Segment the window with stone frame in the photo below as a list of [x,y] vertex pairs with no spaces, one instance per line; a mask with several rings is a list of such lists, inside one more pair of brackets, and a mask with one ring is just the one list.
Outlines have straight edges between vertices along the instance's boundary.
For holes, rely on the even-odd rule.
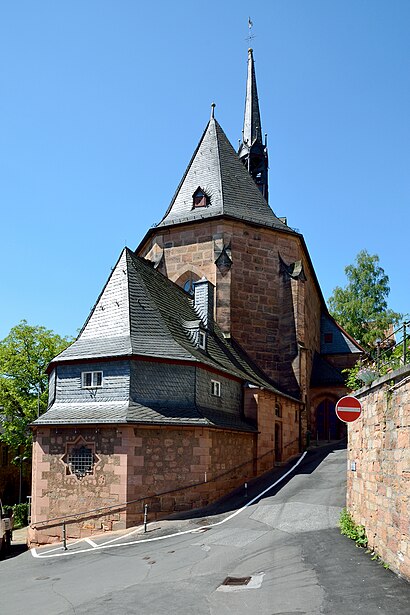
[[90,448],[83,445],[79,447],[72,449],[67,458],[68,465],[70,469],[71,473],[77,476],[77,478],[83,478],[84,476],[93,474],[93,469],[94,463],[93,454]]
[[99,458],[95,453],[95,444],[91,442],[87,442],[81,437],[74,442],[67,444],[66,454],[61,458],[66,467],[66,475],[71,475],[76,477],[80,480],[87,476],[93,475],[96,463],[98,463]]
[[277,401],[275,404],[275,416],[279,418],[283,417],[282,416],[282,410],[281,406]]
[[194,282],[199,280],[200,276],[195,273],[191,271],[186,271],[176,280],[176,284],[184,289],[188,293],[193,296],[194,290]]

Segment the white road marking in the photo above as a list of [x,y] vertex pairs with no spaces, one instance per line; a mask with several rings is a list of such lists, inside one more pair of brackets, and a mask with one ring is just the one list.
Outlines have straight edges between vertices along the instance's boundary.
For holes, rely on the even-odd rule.
[[[55,557],[60,557],[90,552],[94,552],[97,550],[107,549],[115,547],[120,547],[159,541],[178,536],[195,533],[201,530],[219,526],[225,523],[235,517],[246,509],[281,482],[302,462],[307,453],[306,450],[294,465],[282,476],[272,484],[240,508],[222,520],[218,522],[197,528],[176,532],[162,536],[153,537],[140,540],[136,540],[112,544],[117,538],[95,546],[87,549],[79,549],[75,551],[66,550],[58,552],[52,554],[49,552],[42,554],[38,553],[36,548],[31,548],[31,553],[34,558],[43,559]],[[130,535],[142,529],[139,527],[128,535]],[[117,539],[124,538],[123,535]]]
[[93,541],[88,537],[87,537],[83,540],[88,543],[93,547],[94,547],[94,548],[98,546],[97,543],[96,543]]

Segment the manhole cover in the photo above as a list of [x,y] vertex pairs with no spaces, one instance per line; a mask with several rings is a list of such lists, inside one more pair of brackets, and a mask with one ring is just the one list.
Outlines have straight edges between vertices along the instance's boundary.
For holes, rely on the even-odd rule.
[[251,577],[250,576],[246,577],[233,577],[227,576],[229,577],[226,577],[222,584],[222,585],[229,586],[238,586],[247,585],[251,579]]

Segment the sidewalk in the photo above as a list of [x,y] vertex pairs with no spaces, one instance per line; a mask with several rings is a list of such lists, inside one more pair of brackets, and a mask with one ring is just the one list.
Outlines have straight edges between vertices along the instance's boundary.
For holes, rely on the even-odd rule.
[[26,545],[27,543],[27,532],[28,528],[26,527],[25,527],[13,530],[12,545]]

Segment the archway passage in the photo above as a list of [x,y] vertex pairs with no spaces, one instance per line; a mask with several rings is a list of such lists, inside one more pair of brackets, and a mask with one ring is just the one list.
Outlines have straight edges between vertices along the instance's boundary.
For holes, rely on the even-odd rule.
[[338,440],[342,438],[346,435],[346,425],[337,418],[335,411],[335,402],[329,399],[325,399],[316,407],[316,433],[312,435],[319,440]]

